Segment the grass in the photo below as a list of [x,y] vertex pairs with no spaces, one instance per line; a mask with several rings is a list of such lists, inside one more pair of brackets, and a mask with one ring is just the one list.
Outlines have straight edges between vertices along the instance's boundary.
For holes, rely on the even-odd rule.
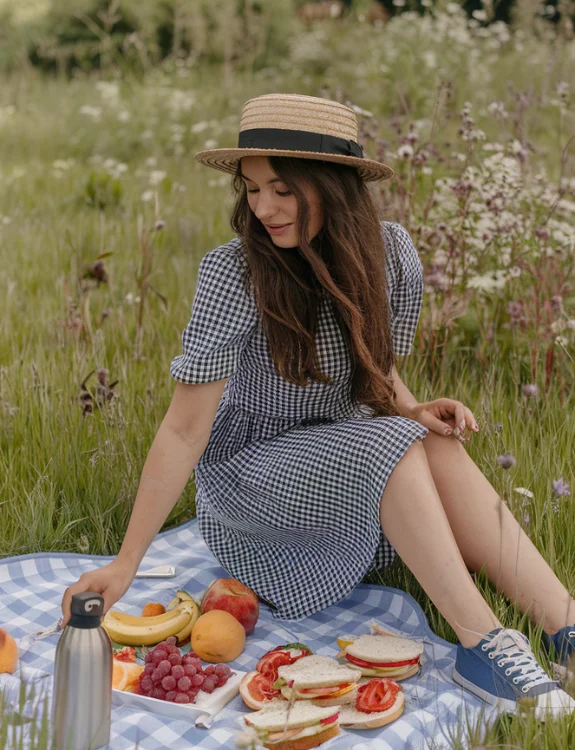
[[[196,164],[192,154],[204,147],[234,144],[243,101],[263,93],[277,91],[322,94],[358,105],[376,117],[359,116],[367,153],[381,152],[396,169],[398,181],[376,193],[384,216],[408,225],[422,253],[428,288],[414,354],[400,364],[404,381],[421,401],[445,395],[460,399],[474,411],[481,428],[468,445],[469,453],[513,511],[568,589],[575,592],[575,506],[571,496],[553,494],[552,481],[561,477],[574,488],[575,400],[572,390],[575,334],[572,214],[568,204],[556,209],[557,226],[544,220],[555,198],[573,202],[572,151],[573,109],[560,84],[573,79],[572,44],[528,34],[505,42],[501,29],[483,37],[458,14],[440,15],[430,34],[427,20],[396,19],[383,30],[350,20],[306,28],[294,16],[289,57],[268,67],[231,71],[222,83],[220,67],[168,61],[140,78],[113,70],[68,80],[40,77],[31,71],[6,77],[0,90],[0,299],[4,300],[0,326],[0,556],[46,551],[116,554],[121,543],[145,457],[172,395],[169,361],[180,352],[179,336],[190,314],[198,264],[204,253],[229,239],[229,177]],[[452,206],[438,199],[437,178],[461,178],[466,162],[481,170],[492,153],[458,135],[463,105],[468,101],[487,144],[500,144],[507,155],[518,141],[529,156],[514,155],[526,180],[505,208],[525,224],[477,247],[471,236],[490,213],[485,196],[474,206],[461,199]],[[503,719],[475,739],[488,747],[564,748],[573,745],[574,719],[538,724],[526,717]],[[454,642],[456,637],[400,560],[382,574],[374,573],[365,581],[397,586],[411,593],[422,606],[435,633]],[[503,623],[529,632],[539,654],[539,633],[479,575],[476,582]],[[453,234],[451,264],[441,270],[452,280],[448,289],[433,284],[438,259],[427,231],[444,223]],[[500,288],[466,286],[466,280],[518,263],[524,272]],[[193,476],[163,528],[195,517]],[[397,155],[413,131],[421,134],[413,149],[427,152],[428,172]],[[552,254],[535,242],[534,228],[551,227]],[[513,326],[509,313],[509,302],[522,304],[523,322]],[[500,454],[513,454],[517,465],[505,471],[496,460]],[[491,175],[474,186],[478,197],[499,179]],[[489,114],[490,103],[504,102],[508,118]],[[0,747],[7,746],[10,721],[0,722]],[[527,383],[538,384],[538,396],[529,398],[521,391]],[[539,192],[527,178],[545,169]],[[453,317],[444,309],[455,300],[465,304]],[[552,312],[552,295],[561,296],[561,312]],[[534,497],[515,492],[525,487]]]

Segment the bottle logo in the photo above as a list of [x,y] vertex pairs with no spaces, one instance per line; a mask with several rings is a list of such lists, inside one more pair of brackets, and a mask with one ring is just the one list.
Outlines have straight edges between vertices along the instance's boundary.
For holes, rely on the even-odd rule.
[[84,607],[86,612],[89,613],[94,609],[98,609],[100,605],[100,600],[98,599],[90,599],[85,602]]

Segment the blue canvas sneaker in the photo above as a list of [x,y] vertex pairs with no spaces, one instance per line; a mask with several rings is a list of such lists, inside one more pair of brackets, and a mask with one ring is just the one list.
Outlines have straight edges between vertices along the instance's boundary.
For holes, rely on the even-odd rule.
[[[566,667],[569,659],[575,651],[575,624],[561,629],[556,633],[550,636],[544,632],[542,634],[542,640],[547,649],[548,653],[554,658],[556,656],[560,665]],[[555,654],[552,653],[551,645],[554,647]]]
[[535,658],[528,640],[521,632],[512,629],[498,628],[487,635],[474,647],[466,648],[458,644],[453,676],[454,681],[491,704],[498,704],[503,710],[514,713],[518,710],[518,701],[527,698],[534,699],[534,713],[539,720],[550,714],[554,716],[575,711],[575,701],[561,689],[559,683],[551,679]]

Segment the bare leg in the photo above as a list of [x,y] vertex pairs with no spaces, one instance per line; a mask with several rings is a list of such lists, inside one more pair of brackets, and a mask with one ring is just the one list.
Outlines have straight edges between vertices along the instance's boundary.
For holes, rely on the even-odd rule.
[[432,601],[453,628],[462,644],[467,648],[476,645],[483,635],[498,627],[502,627],[477,588],[462,557],[434,483],[422,442],[416,442],[408,450],[392,471],[380,503],[380,520],[385,534],[399,555],[414,574]]
[[499,590],[517,603],[522,612],[528,611],[536,624],[543,623],[544,630],[550,634],[567,625],[575,625],[575,602],[531,541],[523,531],[511,512],[459,442],[430,432],[422,441],[434,481],[464,560],[471,570],[477,572],[484,566],[489,578]]

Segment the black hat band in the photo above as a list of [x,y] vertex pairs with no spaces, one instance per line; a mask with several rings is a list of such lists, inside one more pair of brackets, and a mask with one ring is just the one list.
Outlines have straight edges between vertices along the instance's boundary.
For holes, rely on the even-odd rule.
[[240,131],[238,141],[238,148],[252,148],[286,150],[303,151],[363,158],[363,149],[357,142],[325,134],[304,131],[269,128],[260,128]]

